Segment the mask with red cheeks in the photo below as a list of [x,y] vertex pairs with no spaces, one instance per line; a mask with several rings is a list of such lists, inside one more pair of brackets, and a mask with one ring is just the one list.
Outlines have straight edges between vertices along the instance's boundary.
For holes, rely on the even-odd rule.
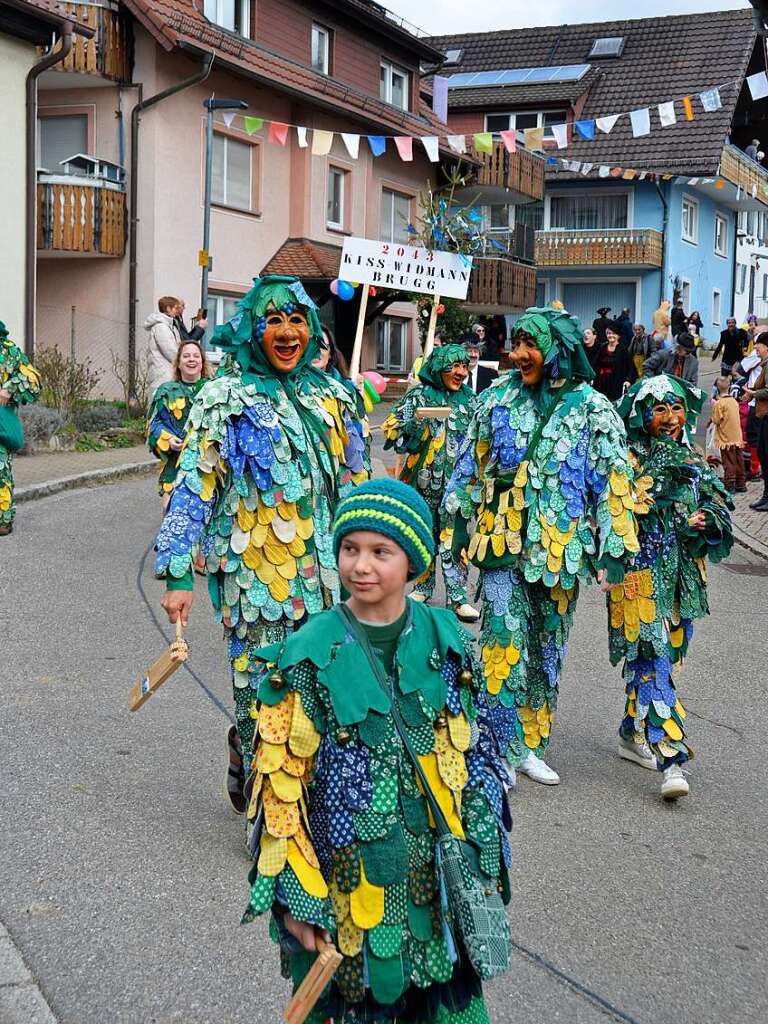
[[459,390],[466,381],[469,373],[468,363],[456,362],[451,368],[442,372],[441,377],[446,390],[454,392]]
[[267,359],[278,372],[287,373],[293,370],[300,360],[310,340],[310,327],[304,314],[298,311],[270,310],[266,313],[262,337],[262,346]]
[[540,383],[544,374],[544,358],[543,354],[532,337],[524,332],[512,338],[510,359],[514,367],[520,371],[523,382],[526,386],[534,386]]

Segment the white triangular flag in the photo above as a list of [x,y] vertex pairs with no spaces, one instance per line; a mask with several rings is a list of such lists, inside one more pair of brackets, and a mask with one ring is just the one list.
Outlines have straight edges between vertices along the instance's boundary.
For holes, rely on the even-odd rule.
[[567,124],[555,124],[551,126],[551,131],[556,143],[558,149],[566,148],[568,144],[567,131]]
[[438,162],[439,156],[438,137],[421,137],[421,141],[423,145],[428,157],[431,162]]
[[222,114],[223,120],[226,126],[230,127],[232,124],[236,115],[235,111],[223,111]]
[[569,161],[569,170],[574,173],[579,173],[582,165],[580,161]]
[[639,175],[639,180],[643,181],[644,180],[646,179],[648,172],[646,171],[642,171]]
[[765,71],[761,71],[752,75],[748,76],[746,80],[753,100],[757,100],[768,96],[768,76]]
[[617,114],[615,115],[609,115],[602,117],[596,119],[596,125],[599,130],[607,134],[611,132],[621,114]]
[[300,148],[305,148],[308,146],[307,133],[307,127],[297,126],[296,129],[297,134],[298,144]]
[[607,165],[600,165],[598,173],[600,178],[606,178],[610,176],[610,167]]
[[561,158],[561,163],[563,167],[563,169],[568,170],[570,169],[570,160],[569,160],[565,158]]
[[721,99],[718,87],[701,92],[699,96],[702,106],[705,112],[712,112],[716,111],[722,107]]
[[669,101],[658,105],[658,111],[660,123],[663,127],[675,124],[676,120],[676,116],[674,106],[674,101]]
[[585,176],[589,174],[592,169],[594,165],[593,163],[583,163],[581,167],[580,173]]
[[345,146],[349,154],[352,159],[357,159],[359,151],[360,137],[358,134],[340,133]]
[[699,182],[699,177],[693,177],[689,179],[688,178],[687,184],[691,186],[696,186]]
[[650,115],[649,108],[640,108],[630,112],[630,117],[633,137],[638,137],[650,134]]
[[466,153],[466,135],[447,135],[447,142],[450,149],[457,154],[462,154]]

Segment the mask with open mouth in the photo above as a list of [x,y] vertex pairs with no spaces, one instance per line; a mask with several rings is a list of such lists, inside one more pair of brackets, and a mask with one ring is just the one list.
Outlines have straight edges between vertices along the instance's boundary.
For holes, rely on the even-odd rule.
[[678,442],[682,441],[687,417],[687,413],[684,401],[673,395],[667,395],[663,401],[651,399],[644,410],[644,420],[647,433],[654,437],[666,436]]
[[694,443],[693,432],[705,398],[704,392],[688,382],[671,375],[661,374],[654,377],[640,379],[630,388],[617,405],[617,410],[626,427],[628,438],[633,441],[651,438],[668,438],[686,446]]
[[530,387],[538,385],[544,376],[544,355],[536,342],[535,338],[523,331],[518,331],[512,339],[510,357],[512,364],[520,373],[524,384]]
[[452,367],[443,371],[441,375],[443,383],[446,389],[450,391],[458,391],[466,381],[468,376],[468,362],[455,362]]
[[280,373],[288,373],[295,368],[309,343],[310,331],[306,316],[300,311],[289,306],[280,310],[272,309],[267,311],[265,315],[266,321],[262,337],[262,346],[265,354],[271,365]]

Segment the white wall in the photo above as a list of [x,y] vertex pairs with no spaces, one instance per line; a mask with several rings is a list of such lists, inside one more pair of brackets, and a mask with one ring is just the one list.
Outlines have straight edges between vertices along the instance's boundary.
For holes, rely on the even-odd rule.
[[0,190],[4,208],[10,215],[4,218],[2,244],[0,248],[0,319],[7,325],[12,339],[22,347],[23,342],[25,263],[25,124],[26,113],[25,88],[26,75],[36,59],[35,46],[0,33],[0,94],[3,98],[3,134],[0,149]]

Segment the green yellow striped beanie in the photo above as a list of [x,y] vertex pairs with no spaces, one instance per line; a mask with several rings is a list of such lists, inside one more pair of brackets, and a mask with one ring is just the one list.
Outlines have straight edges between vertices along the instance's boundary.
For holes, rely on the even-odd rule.
[[414,570],[410,578],[414,578],[426,571],[434,558],[433,521],[432,513],[423,498],[411,487],[396,479],[383,478],[366,481],[353,489],[338,505],[333,530],[334,549],[337,561],[342,537],[354,531],[370,531],[386,535],[405,551]]

